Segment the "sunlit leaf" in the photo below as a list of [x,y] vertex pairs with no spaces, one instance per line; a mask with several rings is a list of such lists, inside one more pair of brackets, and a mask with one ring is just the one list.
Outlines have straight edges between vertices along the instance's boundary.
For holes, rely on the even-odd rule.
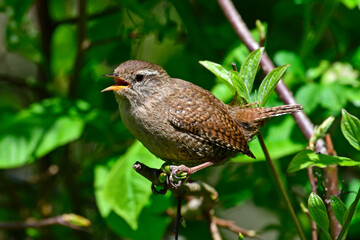
[[243,80],[243,83],[245,87],[246,93],[249,97],[250,95],[252,90],[255,77],[260,63],[261,57],[264,51],[264,48],[259,48],[248,55],[242,64],[239,73],[241,77],[242,78],[239,80]]
[[355,166],[360,165],[360,161],[356,161],[349,158],[336,156],[337,157],[333,156],[312,152],[314,151],[308,150],[304,150],[296,155],[292,160],[289,165],[288,170],[288,172],[293,172],[310,167],[310,166],[325,167],[329,165],[336,164],[342,166]]
[[199,61],[200,64],[210,71],[220,79],[231,88],[234,88],[230,76],[229,71],[219,64],[209,61],[205,60],[207,61]]
[[342,113],[341,128],[343,134],[350,144],[355,148],[360,151],[360,120],[354,116],[350,114],[344,109],[342,109]]
[[275,63],[279,66],[287,64],[291,65],[287,71],[285,76],[284,77],[284,81],[285,81],[287,85],[297,84],[301,81],[303,81],[306,79],[305,72],[305,68],[302,59],[294,52],[283,50],[277,51],[273,58]]
[[310,113],[314,111],[319,104],[321,100],[319,96],[320,87],[319,84],[313,83],[309,83],[300,87],[296,94],[295,99],[296,97],[297,102],[303,106],[304,112],[309,114]]
[[261,83],[259,88],[258,95],[258,100],[261,104],[259,105],[264,106],[279,81],[286,70],[290,65],[285,65],[274,69],[267,75]]
[[250,95],[247,90],[245,84],[245,82],[243,76],[238,73],[239,72],[231,71],[230,74],[231,80],[235,89],[241,98],[246,100],[247,103],[249,103],[251,102]]
[[[146,239],[153,240],[161,239],[170,221],[170,217],[164,215],[165,210],[171,206],[171,195],[169,194],[160,197],[151,195],[139,216],[137,229],[134,231],[124,219],[113,211],[112,206],[107,200],[104,195],[104,185],[107,181],[107,177],[112,165],[113,159],[111,159],[107,165],[97,165],[95,169],[95,191],[96,203],[101,215],[110,229],[111,229],[120,236],[124,238],[138,240]],[[154,223],[156,223],[156,227],[154,227]]]
[[83,131],[84,125],[90,117],[89,107],[86,103],[82,104],[79,102],[75,105],[66,100],[54,98],[45,100],[39,103],[35,103],[28,108],[20,112],[16,115],[10,118],[4,119],[0,131],[0,168],[5,168],[18,167],[32,162],[40,158],[56,148],[79,138]]
[[104,196],[106,200],[110,205],[112,209],[126,221],[133,230],[138,229],[138,218],[142,210],[148,201],[152,192],[151,191],[151,182],[136,172],[132,167],[137,160],[148,165],[152,165],[157,167],[161,167],[161,161],[148,151],[140,142],[137,142],[131,146],[126,153],[120,157],[112,168],[107,177],[104,187]]
[[320,99],[319,103],[323,108],[331,110],[331,114],[333,115],[341,113],[340,112],[341,108],[345,107],[345,106],[347,102],[347,98],[343,96],[346,91],[346,89],[344,86],[337,83],[333,83],[331,84],[326,84],[320,85],[319,92],[316,94],[320,95],[317,97]]
[[59,87],[67,88],[63,85],[68,81],[64,79],[66,79],[70,71],[72,71],[74,65],[77,49],[76,29],[75,26],[69,25],[60,25],[55,31],[53,35],[52,44],[52,53],[51,66],[52,70],[55,74],[57,87],[56,91],[63,90]]

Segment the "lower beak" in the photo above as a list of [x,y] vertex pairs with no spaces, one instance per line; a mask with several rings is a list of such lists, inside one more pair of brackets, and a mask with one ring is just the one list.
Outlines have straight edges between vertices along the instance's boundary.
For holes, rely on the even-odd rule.
[[127,86],[117,85],[113,85],[111,86],[106,88],[101,91],[102,92],[109,91],[113,90],[114,91],[120,90],[129,87]]

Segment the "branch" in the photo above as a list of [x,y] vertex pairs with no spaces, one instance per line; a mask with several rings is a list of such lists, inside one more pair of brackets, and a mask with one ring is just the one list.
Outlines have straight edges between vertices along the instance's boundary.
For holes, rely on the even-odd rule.
[[214,215],[213,217],[210,217],[209,222],[210,228],[210,232],[213,240],[222,240],[222,238],[219,231],[218,226],[215,220],[215,219]]
[[[213,215],[213,209],[218,199],[218,193],[212,186],[200,181],[195,182],[186,182],[176,189],[169,188],[169,190],[179,197],[190,196],[195,196],[199,198],[185,198],[189,201],[183,207],[182,205],[181,214],[187,218],[193,218],[199,220],[199,215],[201,219],[206,219],[209,221],[210,229],[213,239],[217,240],[221,239],[217,226],[224,227],[237,234],[240,233],[246,237],[256,237],[256,232],[252,230],[247,230],[238,226],[232,221],[218,218]],[[133,166],[134,170],[157,186],[165,187],[165,183],[159,182],[159,177],[162,172],[161,170],[149,167],[142,163],[136,162]],[[169,209],[166,213],[170,216],[175,216],[175,211]]]
[[[329,165],[322,171],[324,171],[325,179],[325,197],[324,201],[329,215],[330,225],[331,236],[335,238],[338,236],[341,231],[341,226],[335,216],[330,203],[331,197],[332,196],[338,196],[339,192],[338,185],[338,170],[337,165]],[[326,134],[325,137],[326,144],[328,153],[333,156],[337,155],[335,149],[334,151],[333,144],[331,138],[329,134]]]
[[[228,19],[234,30],[243,43],[245,44],[250,51],[254,51],[260,47],[259,45],[252,36],[249,30],[239,14],[230,0],[217,0],[225,15]],[[308,141],[313,134],[314,130],[313,125],[309,119],[304,112],[297,112],[292,115],[299,128]],[[281,79],[276,87],[276,90],[280,99],[286,104],[297,104],[297,103],[291,92],[287,87]],[[325,169],[325,174],[327,178],[327,186],[337,186],[338,181],[337,175],[333,172],[337,171],[337,167],[332,166]],[[263,71],[267,74],[274,69],[274,65],[266,53],[265,51],[260,63]],[[316,151],[326,154],[328,153],[323,140],[319,139],[316,144]],[[335,227],[335,232],[340,232],[341,227],[337,220],[330,215],[331,226]],[[330,173],[326,172],[330,171]]]
[[[254,51],[260,47],[259,45],[252,36],[249,30],[239,14],[230,0],[217,0],[224,13],[225,14],[237,35],[250,51]],[[308,139],[312,136],[313,132],[313,125],[309,119],[304,112],[297,112],[292,115],[305,137]],[[280,99],[286,104],[297,104],[297,103],[290,90],[285,85],[281,79],[276,88],[278,94]],[[264,72],[267,74],[276,67],[274,65],[272,62],[265,51],[261,60],[261,66]],[[317,151],[319,152],[324,149],[324,142],[319,139],[317,146]]]
[[245,237],[256,237],[257,233],[253,230],[248,230],[240,227],[236,225],[236,224],[234,221],[218,218],[214,216],[213,215],[212,220],[216,225],[229,230],[237,234],[240,233]]
[[[203,209],[212,209],[217,201],[218,199],[218,193],[214,188],[207,184],[198,180],[197,182],[187,182],[183,184],[177,189],[171,188],[168,189],[177,196],[183,197],[188,195],[195,196],[203,197]],[[142,163],[136,162],[133,166],[134,170],[154,184],[160,187],[165,187],[167,183],[163,183],[159,181],[159,177],[162,172],[161,170],[149,167]]]
[[89,227],[92,223],[87,219],[81,216],[74,214],[63,214],[58,216],[41,220],[31,220],[24,222],[0,222],[0,228],[11,229],[32,228],[38,228],[53,225],[60,225],[68,227],[74,229],[83,231],[87,231],[88,230],[84,227]]

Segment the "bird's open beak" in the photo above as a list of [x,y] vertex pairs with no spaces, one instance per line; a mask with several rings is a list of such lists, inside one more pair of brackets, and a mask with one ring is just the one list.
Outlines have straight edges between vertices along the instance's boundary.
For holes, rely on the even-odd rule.
[[123,79],[119,77],[117,73],[109,73],[111,74],[106,74],[101,76],[108,77],[112,77],[114,79],[115,83],[115,84],[102,90],[101,92],[110,91],[112,90],[115,91],[123,89],[128,87],[131,85],[128,82]]

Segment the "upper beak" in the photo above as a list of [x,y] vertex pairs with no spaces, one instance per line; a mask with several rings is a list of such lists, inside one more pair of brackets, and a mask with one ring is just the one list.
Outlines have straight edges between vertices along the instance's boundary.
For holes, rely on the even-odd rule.
[[114,79],[115,83],[115,84],[102,90],[101,92],[109,91],[112,90],[114,91],[123,89],[128,87],[131,85],[128,82],[121,78],[119,76],[117,73],[109,73],[101,76],[108,77],[112,77]]

